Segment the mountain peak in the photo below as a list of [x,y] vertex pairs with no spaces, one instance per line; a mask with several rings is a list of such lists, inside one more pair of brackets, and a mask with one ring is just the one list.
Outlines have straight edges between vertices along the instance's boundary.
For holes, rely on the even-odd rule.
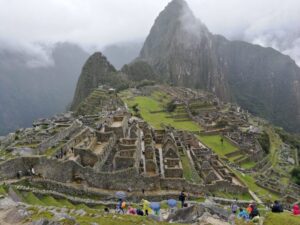
[[101,52],[96,52],[90,56],[87,60],[83,67],[81,74],[78,81],[73,101],[71,108],[72,110],[76,109],[82,100],[83,100],[91,93],[93,89],[97,88],[102,82],[103,84],[103,79],[108,76],[112,73],[116,72],[116,69],[114,67]]
[[184,0],[174,0],[169,3],[156,19],[140,53],[140,58],[146,58],[149,56],[153,56],[153,58],[160,57],[166,53],[172,43],[177,46],[180,45],[190,45],[189,42],[197,42],[208,37],[210,33],[204,24],[201,23],[194,15],[192,11]]

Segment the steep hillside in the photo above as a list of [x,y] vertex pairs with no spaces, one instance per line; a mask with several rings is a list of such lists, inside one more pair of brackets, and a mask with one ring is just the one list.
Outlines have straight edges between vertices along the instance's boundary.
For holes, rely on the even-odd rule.
[[163,79],[175,85],[205,89],[213,92],[223,100],[229,101],[233,100],[253,113],[268,119],[276,124],[293,131],[300,131],[300,69],[292,59],[270,48],[265,48],[239,41],[230,41],[221,36],[212,34],[193,14],[184,0],[173,0],[158,16],[146,40],[137,60],[147,61]]
[[81,102],[91,93],[93,89],[97,88],[100,84],[103,84],[104,80],[111,75],[111,74],[116,72],[116,70],[113,65],[111,65],[108,61],[105,56],[103,56],[101,52],[96,52],[88,58],[82,69],[82,71],[78,81],[75,93],[71,107],[74,111],[79,104]]
[[56,45],[52,53],[54,64],[46,67],[28,67],[26,63],[28,56],[21,52],[9,50],[0,50],[0,136],[21,127],[30,126],[33,120],[42,117],[47,117],[56,113],[62,112],[66,110],[66,106],[71,102],[76,84],[82,65],[89,55],[76,45],[66,43],[62,43]]

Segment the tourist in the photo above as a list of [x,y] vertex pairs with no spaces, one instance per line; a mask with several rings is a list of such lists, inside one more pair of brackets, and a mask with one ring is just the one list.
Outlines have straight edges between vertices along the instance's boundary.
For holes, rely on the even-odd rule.
[[140,209],[137,209],[136,212],[136,214],[140,216],[144,216],[144,212]]
[[252,209],[252,204],[249,204],[247,208],[246,209],[247,213],[250,215],[252,211],[253,207]]
[[184,192],[184,191],[183,189],[179,196],[179,200],[181,203],[181,207],[184,208],[184,204],[185,202],[186,196]]
[[250,215],[249,213],[249,218],[252,219],[256,218],[254,217],[259,217],[260,215],[260,214],[256,206],[257,205],[252,204],[251,207],[252,209]]
[[234,214],[236,214],[238,209],[237,201],[234,201],[231,205],[231,212]]
[[129,206],[128,210],[128,214],[132,215],[136,215],[137,213],[136,209],[130,206]]
[[123,206],[123,200],[121,199],[119,199],[116,207],[116,211],[117,213],[121,213],[121,211],[124,215],[124,210],[122,206]]
[[271,209],[273,213],[279,213],[283,212],[283,208],[281,204],[276,200],[275,200],[273,205]]
[[126,207],[126,202],[123,200],[122,199],[121,206],[123,212],[123,214]]
[[242,208],[240,208],[240,211],[238,215],[238,218],[240,218],[247,221],[249,220],[249,216],[247,212],[247,211]]
[[143,211],[144,211],[147,216],[149,214],[147,213],[152,213],[152,210],[150,206],[150,202],[146,200],[142,199],[142,202],[141,200],[143,207]]
[[296,203],[293,207],[293,215],[300,215],[300,210],[298,205]]

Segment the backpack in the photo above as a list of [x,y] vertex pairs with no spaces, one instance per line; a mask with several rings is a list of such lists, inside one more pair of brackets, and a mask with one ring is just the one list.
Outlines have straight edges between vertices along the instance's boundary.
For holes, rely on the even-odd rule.
[[126,208],[126,204],[124,200],[121,205],[122,210],[123,209]]

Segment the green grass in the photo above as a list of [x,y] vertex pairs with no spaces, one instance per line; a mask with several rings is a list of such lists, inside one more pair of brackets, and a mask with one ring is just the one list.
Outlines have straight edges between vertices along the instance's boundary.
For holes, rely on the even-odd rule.
[[240,165],[242,168],[249,169],[253,168],[256,164],[255,162],[251,161],[243,163]]
[[38,210],[34,210],[34,212],[31,219],[34,221],[36,221],[40,219],[47,219],[51,220],[53,218],[54,214],[50,212],[46,211],[38,212]]
[[221,142],[221,136],[219,135],[211,135],[201,136],[199,135],[198,137],[200,141],[210,148],[216,153],[219,155],[224,157],[227,154],[237,150],[237,148],[224,138],[223,139],[223,145]]
[[264,222],[264,225],[299,225],[300,223],[300,216],[296,216],[292,215],[292,213],[285,212],[283,213],[273,213],[269,212],[271,213],[267,213],[266,218]]
[[196,170],[191,164],[187,155],[182,155],[184,156],[180,156],[183,168],[183,175],[186,180],[191,181],[197,183],[199,183],[201,180]]
[[[166,225],[171,223],[164,222],[159,222],[152,220],[147,217],[143,216],[121,215],[115,215],[107,214],[109,215],[104,215],[98,218],[94,218],[89,216],[77,217],[76,220],[80,225],[90,225],[91,223],[95,223],[109,225],[121,225],[119,224],[126,225]],[[176,223],[172,223],[172,224],[176,225]]]
[[230,199],[246,200],[250,201],[253,200],[253,199],[249,193],[240,194],[236,194],[223,192],[217,191],[218,192],[213,192],[213,194],[217,197],[225,198]]
[[64,205],[56,200],[56,199],[51,196],[45,196],[40,199],[45,205],[49,206],[64,207]]
[[47,205],[43,202],[32,193],[30,192],[22,192],[22,195],[24,200],[27,204],[34,205]]
[[273,201],[279,199],[279,196],[263,188],[262,188],[255,183],[255,179],[249,175],[243,174],[239,172],[235,171],[235,174],[247,185],[250,190],[254,192],[260,197],[261,197],[272,200]]
[[64,206],[65,207],[70,208],[74,208],[75,206],[70,202],[66,199],[57,199],[58,203]]
[[0,195],[6,195],[7,193],[7,191],[6,191],[4,186],[2,184],[0,187]]
[[163,112],[151,113],[154,111],[160,111],[164,110],[164,108],[163,104],[165,103],[164,101],[160,102],[153,97],[151,96],[138,96],[130,99],[126,98],[122,99],[127,103],[128,107],[132,107],[133,105],[138,104],[142,118],[155,128],[157,129],[161,129],[163,124],[172,126],[177,129],[181,130],[194,131],[199,131],[200,129],[199,125],[191,120],[185,121],[177,121],[171,117],[172,115],[173,114],[167,112]]
[[279,149],[282,142],[280,138],[272,128],[267,128],[266,131],[269,136],[270,140],[270,157],[273,167],[275,167],[278,162],[278,149]]

